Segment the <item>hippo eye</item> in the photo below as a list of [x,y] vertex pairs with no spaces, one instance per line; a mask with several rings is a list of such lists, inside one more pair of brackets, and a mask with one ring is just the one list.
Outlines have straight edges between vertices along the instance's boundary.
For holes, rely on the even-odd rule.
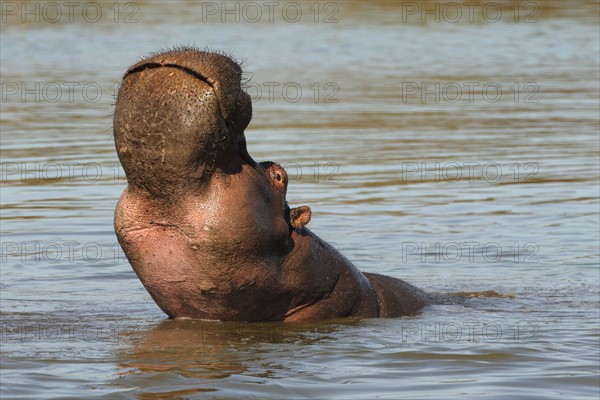
[[281,179],[282,179],[280,174],[279,173],[275,173],[275,178],[277,181],[281,181]]

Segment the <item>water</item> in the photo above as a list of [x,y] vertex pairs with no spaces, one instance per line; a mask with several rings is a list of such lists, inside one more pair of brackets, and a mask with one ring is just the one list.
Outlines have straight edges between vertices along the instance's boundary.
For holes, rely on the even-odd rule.
[[[459,20],[451,3],[367,2],[282,2],[270,21],[266,4],[258,2],[262,18],[240,3],[238,15],[224,13],[220,2],[142,2],[128,3],[78,2],[70,23],[67,5],[59,2],[60,18],[46,2],[29,2],[33,14],[24,15],[21,2],[2,2],[2,123],[1,398],[342,398],[597,399],[599,394],[599,69],[598,2],[530,2],[503,4],[501,17],[494,23],[497,3],[483,2],[473,10],[472,22],[464,5]],[[125,68],[150,51],[176,44],[195,44],[225,50],[244,62],[247,91],[254,97],[254,118],[247,132],[250,152],[256,160],[275,160],[286,166],[290,175],[289,204],[312,206],[311,229],[337,247],[362,270],[400,277],[429,291],[476,293],[462,306],[432,306],[413,318],[326,321],[318,324],[240,324],[166,320],[135,276],[118,247],[112,225],[112,212],[125,183],[114,151],[111,128],[114,90]]]

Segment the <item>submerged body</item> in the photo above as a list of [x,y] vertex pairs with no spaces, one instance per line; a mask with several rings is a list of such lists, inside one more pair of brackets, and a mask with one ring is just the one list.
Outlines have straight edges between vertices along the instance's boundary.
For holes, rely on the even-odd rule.
[[286,201],[287,175],[282,167],[272,162],[256,163],[247,152],[244,131],[251,119],[251,101],[240,85],[241,70],[238,64],[222,54],[182,48],[151,56],[131,67],[124,76],[117,100],[114,119],[114,134],[117,151],[129,182],[115,211],[115,229],[120,243],[137,275],[158,305],[168,316],[230,321],[309,321],[348,316],[375,317],[395,317],[412,314],[433,301],[434,297],[401,280],[376,274],[363,274],[343,255],[306,228],[312,214],[307,206],[290,209]]

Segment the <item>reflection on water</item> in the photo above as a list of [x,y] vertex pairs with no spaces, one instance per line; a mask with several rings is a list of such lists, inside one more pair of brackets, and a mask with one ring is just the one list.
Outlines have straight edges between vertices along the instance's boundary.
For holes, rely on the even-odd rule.
[[150,329],[132,330],[126,336],[134,345],[123,354],[123,367],[134,373],[141,371],[148,373],[169,371],[189,377],[207,379],[219,379],[242,373],[247,370],[245,366],[248,361],[259,360],[266,356],[257,352],[247,351],[251,348],[258,348],[267,343],[274,346],[281,344],[290,344],[296,346],[307,346],[325,340],[331,340],[338,329],[338,324],[350,325],[353,320],[341,320],[334,323],[310,324],[256,323],[250,324],[221,322],[209,322],[190,320],[167,320]]
[[[78,9],[70,22],[66,8],[54,23],[51,2],[27,2],[33,13],[23,19],[21,2],[2,2],[1,137],[1,232],[2,397],[27,399],[53,396],[67,398],[300,398],[399,398],[454,398],[598,398],[599,194],[598,89],[599,75],[598,2],[479,2],[471,14],[462,2],[281,2],[270,21],[266,3],[256,2],[262,14],[237,2],[98,2]],[[471,293],[464,305],[431,307],[416,317],[394,320],[342,320],[310,325],[236,324],[165,320],[126,262],[113,234],[112,213],[126,182],[112,145],[111,118],[115,92],[123,70],[147,52],[183,42],[221,49],[244,61],[245,88],[254,100],[254,118],[247,132],[249,151],[256,160],[274,160],[285,166],[290,176],[289,203],[312,206],[311,229],[337,247],[362,270],[398,276],[429,291]],[[239,24],[223,8],[238,9]],[[93,8],[100,7],[103,15],[91,23]],[[303,14],[293,23],[297,6]]]

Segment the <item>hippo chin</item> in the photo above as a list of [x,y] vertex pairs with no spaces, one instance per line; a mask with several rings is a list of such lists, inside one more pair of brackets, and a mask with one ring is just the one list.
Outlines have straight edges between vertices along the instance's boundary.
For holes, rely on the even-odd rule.
[[251,119],[252,108],[250,98],[240,87],[241,67],[225,55],[188,48],[181,48],[148,57],[128,68],[118,94],[114,116],[114,135],[117,152],[129,182],[115,211],[115,230],[120,243],[138,277],[160,308],[171,318],[193,318],[230,321],[311,321],[348,316],[369,317],[395,317],[413,314],[426,305],[434,302],[434,297],[398,279],[359,271],[349,260],[305,227],[312,214],[307,206],[290,209],[286,201],[287,175],[281,166],[272,162],[256,163],[247,152],[244,132]]

